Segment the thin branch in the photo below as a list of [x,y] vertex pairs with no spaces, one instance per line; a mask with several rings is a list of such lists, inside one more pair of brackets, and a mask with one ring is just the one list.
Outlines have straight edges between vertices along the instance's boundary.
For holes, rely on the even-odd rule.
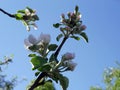
[[65,42],[68,38],[69,37],[64,37],[63,40],[60,45],[57,49],[55,53],[54,54],[56,60],[57,58],[57,57],[61,49]]
[[33,90],[38,86],[43,84],[43,82],[40,83],[40,81],[43,77],[47,76],[47,73],[46,72],[42,72],[35,81],[34,84],[27,90]]
[[9,13],[0,8],[0,11],[8,16],[12,18],[15,18],[15,15]]

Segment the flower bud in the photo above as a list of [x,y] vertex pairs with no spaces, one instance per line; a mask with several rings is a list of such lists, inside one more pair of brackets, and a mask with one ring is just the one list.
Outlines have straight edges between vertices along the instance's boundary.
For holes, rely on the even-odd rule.
[[75,58],[75,54],[74,53],[70,53],[68,52],[62,56],[63,60],[71,60]]
[[85,30],[87,27],[85,25],[81,25],[83,26],[80,26],[80,30]]
[[70,19],[71,16],[71,12],[67,12],[69,13],[67,14]]
[[78,64],[72,61],[65,61],[64,64],[67,68],[66,70],[74,71],[74,70],[77,65]]
[[64,28],[69,31],[70,31],[71,28],[67,26]]
[[65,19],[65,16],[62,12],[61,17],[63,19]]

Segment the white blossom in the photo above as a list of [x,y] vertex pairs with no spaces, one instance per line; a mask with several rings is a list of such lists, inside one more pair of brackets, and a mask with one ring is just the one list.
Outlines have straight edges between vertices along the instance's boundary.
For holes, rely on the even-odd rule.
[[31,14],[29,10],[26,8],[25,10],[25,14],[28,16]]
[[32,34],[30,35],[29,35],[28,39],[31,44],[35,45],[39,42],[38,41]]
[[27,39],[24,40],[25,47],[28,49],[29,47],[33,45],[37,45],[39,43],[39,39],[38,39],[31,34],[30,34]]
[[39,29],[38,28],[36,24],[34,22],[32,25],[35,30]]
[[48,44],[50,42],[51,38],[49,34],[45,34],[41,33],[39,38],[40,42]]
[[41,35],[37,38],[31,34],[30,34],[27,39],[24,40],[25,47],[28,49],[30,46],[35,45],[42,45],[40,44],[44,45],[42,44],[48,44],[50,42],[50,38],[51,39],[49,34],[39,34]]

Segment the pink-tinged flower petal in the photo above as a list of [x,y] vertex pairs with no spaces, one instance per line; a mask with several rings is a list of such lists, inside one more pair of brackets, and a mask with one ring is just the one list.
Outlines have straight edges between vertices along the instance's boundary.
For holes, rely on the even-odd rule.
[[31,25],[33,26],[33,27],[36,31],[38,29],[37,25],[35,23]]
[[24,44],[27,50],[31,45],[31,43],[27,40],[29,39],[25,39],[24,42]]
[[72,61],[68,61],[67,66],[68,64],[68,70],[74,71],[74,70],[77,65],[78,64]]
[[51,39],[50,35],[49,34],[45,34],[41,33],[39,39],[41,42],[45,43],[49,43]]
[[75,54],[73,53],[66,52],[68,53],[64,54],[62,58],[64,59],[62,60],[71,60],[75,58]]
[[81,31],[82,30],[86,30],[84,29],[88,28],[84,25],[80,26]]
[[38,43],[37,39],[31,34],[32,35],[29,35],[28,39],[30,43],[34,45]]
[[30,26],[27,25],[26,28],[27,31],[30,31]]

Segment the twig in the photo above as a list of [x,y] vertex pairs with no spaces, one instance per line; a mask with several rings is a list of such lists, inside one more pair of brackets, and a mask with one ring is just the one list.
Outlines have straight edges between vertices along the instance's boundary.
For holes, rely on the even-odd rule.
[[8,16],[12,18],[15,18],[15,15],[9,13],[0,8],[0,11]]
[[34,84],[27,90],[33,90],[38,86],[43,84],[43,82],[39,83],[42,78],[48,75],[47,74],[46,72],[42,72],[35,81]]
[[63,40],[60,45],[57,49],[55,53],[54,54],[56,60],[57,58],[57,57],[61,49],[65,42],[68,38],[69,37],[64,37]]

